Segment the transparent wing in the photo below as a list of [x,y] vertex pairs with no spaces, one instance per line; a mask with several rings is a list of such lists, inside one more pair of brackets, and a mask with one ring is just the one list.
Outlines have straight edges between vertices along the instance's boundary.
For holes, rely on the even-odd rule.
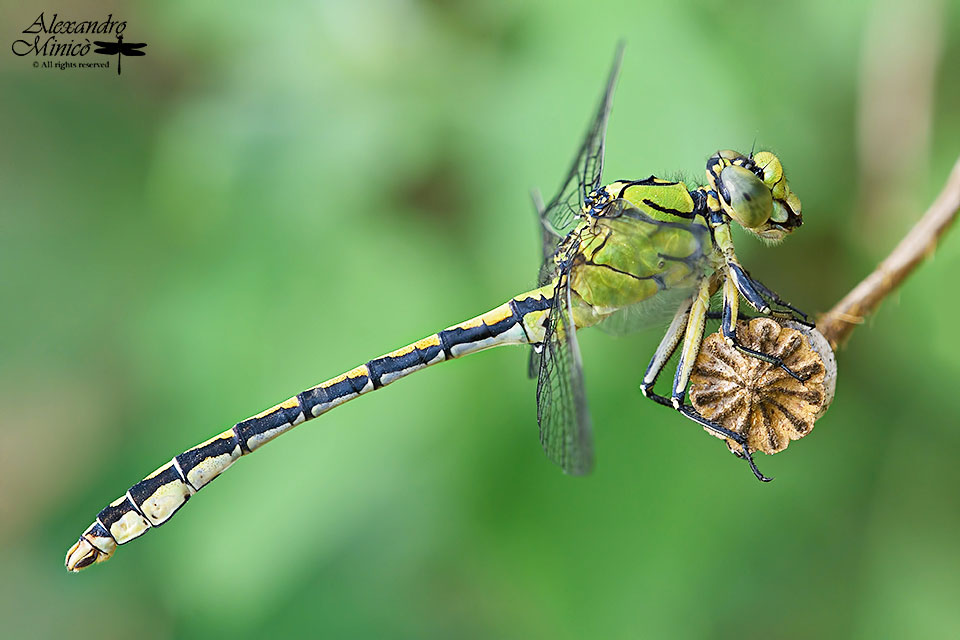
[[602,320],[597,326],[606,333],[616,336],[621,336],[654,327],[665,327],[671,321],[680,305],[693,295],[695,288],[690,286],[685,286],[662,291],[647,299],[619,310]]
[[[601,185],[607,123],[611,109],[615,86],[622,60],[624,45],[620,42],[615,53],[614,60],[597,112],[561,187],[550,203],[545,205],[539,192],[535,190],[532,195],[541,231],[542,260],[538,276],[538,286],[543,286],[555,278],[558,273],[556,254],[563,249],[560,244],[580,216],[585,197]],[[530,355],[527,374],[532,378],[540,374],[541,353],[535,350]]]
[[549,317],[541,354],[537,390],[537,409],[541,443],[548,457],[562,468],[565,473],[576,475],[586,474],[591,470],[593,462],[592,433],[591,422],[587,408],[580,354],[571,313],[571,295],[568,277],[564,272],[560,277],[554,291],[553,305]]
[[543,286],[553,279],[557,272],[555,257],[560,242],[563,238],[556,236],[548,223],[544,225],[545,215],[545,207],[542,196],[538,190],[531,191],[531,196],[540,224],[541,237],[542,259],[537,282],[538,286]]
[[[555,277],[557,270],[554,257],[558,249],[559,239],[554,236],[547,226],[543,224],[545,207],[539,190],[532,190],[531,196],[540,224],[543,257],[538,276],[537,286],[542,287]],[[528,377],[532,379],[539,376],[541,361],[541,349],[536,347],[531,350],[528,365]]]
[[[709,266],[707,257],[711,241],[708,229],[704,225],[682,221],[668,221],[653,218],[640,208],[625,200],[619,199],[610,203],[595,223],[600,227],[618,225],[617,218],[628,218],[630,242],[637,257],[635,263],[629,271],[637,277],[655,280],[658,288],[654,295],[618,310],[599,323],[601,330],[614,335],[621,335],[649,327],[665,325],[671,320],[679,306],[693,294],[700,279],[706,272]],[[616,232],[622,236],[625,231]]]
[[692,295],[708,266],[707,255],[711,240],[707,228],[703,225],[681,221],[668,221],[656,219],[628,201],[619,199],[611,202],[596,220],[597,227],[616,226],[619,218],[629,218],[629,226],[616,232],[620,236],[629,232],[629,240],[636,255],[636,261],[629,270],[636,277],[656,280],[658,288],[654,295],[618,310],[599,323],[601,330],[614,335],[621,335],[642,329],[667,324],[674,316],[677,308]]
[[622,59],[623,45],[619,44],[617,49],[606,87],[594,119],[558,193],[547,205],[538,212],[545,239],[544,254],[545,260],[552,252],[553,246],[571,229],[581,212],[585,196],[600,186],[603,166],[605,139],[607,124],[612,104],[614,90]]

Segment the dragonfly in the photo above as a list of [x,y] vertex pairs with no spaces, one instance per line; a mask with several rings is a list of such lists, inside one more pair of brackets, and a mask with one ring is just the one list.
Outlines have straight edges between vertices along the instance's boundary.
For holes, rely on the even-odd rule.
[[98,47],[93,52],[106,55],[117,55],[118,59],[118,64],[117,66],[118,76],[121,72],[121,64],[123,56],[143,56],[147,54],[139,50],[146,46],[146,43],[123,43],[123,35],[118,35],[116,42],[95,41],[92,43]]
[[[768,481],[757,469],[744,436],[702,417],[686,400],[686,389],[703,337],[712,295],[722,293],[721,332],[727,341],[745,353],[783,368],[792,376],[799,377],[775,357],[738,345],[735,330],[741,297],[757,314],[807,321],[805,315],[751,276],[736,259],[730,225],[738,224],[763,240],[778,242],[801,225],[801,203],[788,186],[780,160],[770,152],[717,151],[706,162],[707,185],[690,187],[681,182],[653,177],[602,184],[606,129],[624,49],[617,51],[599,106],[562,186],[552,200],[537,207],[544,249],[537,287],[515,296],[489,311],[369,361],[294,396],[177,455],[104,508],[66,554],[66,569],[75,572],[109,559],[118,547],[167,522],[193,495],[243,457],[304,422],[429,366],[502,345],[531,345],[530,372],[537,377],[537,415],[541,444],[547,456],[569,475],[587,474],[593,463],[592,431],[576,331],[595,325],[627,329],[645,316],[651,301],[679,298],[677,309],[643,376],[640,388],[645,397],[673,409],[715,435],[735,442],[757,479]],[[678,348],[679,354],[670,395],[656,393],[654,385]]]

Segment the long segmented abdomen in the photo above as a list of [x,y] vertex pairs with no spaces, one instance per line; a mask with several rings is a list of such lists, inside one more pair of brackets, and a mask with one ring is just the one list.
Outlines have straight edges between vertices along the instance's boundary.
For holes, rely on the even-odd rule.
[[75,572],[110,558],[116,548],[167,522],[191,497],[239,459],[301,423],[318,416],[339,405],[428,366],[499,345],[543,342],[545,321],[552,303],[553,283],[542,288],[525,293],[488,312],[375,359],[305,391],[261,413],[242,421],[220,434],[180,454],[129,489],[125,494],[103,509],[67,553],[65,563],[68,570]]

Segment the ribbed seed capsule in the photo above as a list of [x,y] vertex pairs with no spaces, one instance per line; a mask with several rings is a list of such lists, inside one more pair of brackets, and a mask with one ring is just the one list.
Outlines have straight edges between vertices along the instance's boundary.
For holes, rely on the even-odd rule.
[[[690,380],[690,398],[693,405],[704,417],[746,437],[749,450],[773,454],[785,449],[791,441],[806,436],[832,400],[836,377],[835,361],[827,343],[816,340],[815,330],[805,330],[784,326],[769,318],[755,318],[747,322],[738,322],[737,337],[743,346],[782,359],[785,365],[805,379],[802,383],[779,367],[740,352],[726,342],[719,333],[711,335],[704,341]],[[740,446],[727,438],[730,451],[739,452]],[[821,354],[825,346],[828,353]]]

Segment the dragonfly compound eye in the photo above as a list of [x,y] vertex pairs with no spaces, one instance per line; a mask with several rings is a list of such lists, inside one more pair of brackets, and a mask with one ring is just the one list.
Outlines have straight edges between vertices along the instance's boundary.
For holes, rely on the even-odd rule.
[[786,197],[789,191],[784,175],[782,165],[777,156],[770,152],[762,151],[755,154],[752,159],[753,162],[758,169],[763,181],[770,189],[774,199],[782,200]]
[[755,173],[743,167],[735,165],[731,165],[724,168],[720,175],[719,188],[726,205],[725,209],[728,214],[741,225],[748,229],[756,229],[766,223],[773,213],[773,199],[770,189]]
[[775,204],[767,228],[756,229],[755,233],[768,240],[777,241],[797,228],[802,224],[801,204],[799,198],[790,189],[780,160],[772,152],[762,151],[755,154],[752,158],[756,173],[770,190]]

